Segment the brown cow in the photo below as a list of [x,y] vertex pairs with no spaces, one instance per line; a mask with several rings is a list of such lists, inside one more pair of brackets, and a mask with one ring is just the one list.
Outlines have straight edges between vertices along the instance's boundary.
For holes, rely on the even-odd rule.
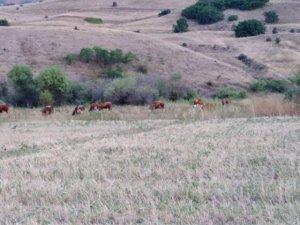
[[232,104],[231,103],[231,100],[227,98],[223,99],[222,100],[222,104],[223,106],[228,105]]
[[199,106],[197,105],[202,106],[204,104],[202,100],[203,99],[198,98],[194,100],[194,107]]
[[97,109],[98,109],[98,104],[96,103],[92,103],[90,106],[89,111],[93,111]]
[[159,109],[164,109],[165,105],[162,101],[156,101],[152,103],[149,105],[150,110]]
[[49,115],[53,113],[54,111],[54,107],[50,105],[46,106],[42,109],[42,114],[45,115]]
[[76,115],[80,114],[85,111],[85,107],[83,105],[79,105],[77,106],[76,106],[72,114],[73,116]]
[[8,113],[9,109],[10,106],[7,104],[0,104],[0,113],[4,112]]
[[97,105],[98,110],[109,109],[107,110],[112,110],[112,103],[110,102],[101,102],[103,103],[98,103],[98,107]]
[[202,107],[203,110],[207,110],[212,111],[216,109],[216,108],[215,104],[211,103],[205,103],[207,104],[203,104]]

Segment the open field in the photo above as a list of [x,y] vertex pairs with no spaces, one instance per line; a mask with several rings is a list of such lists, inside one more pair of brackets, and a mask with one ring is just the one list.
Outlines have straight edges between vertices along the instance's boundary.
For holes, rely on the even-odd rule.
[[299,224],[300,206],[300,170],[299,166],[300,154],[300,117],[268,117],[242,119],[219,119],[204,121],[161,120],[125,121],[96,121],[52,120],[36,121],[0,122],[0,224],[7,224],[176,224]]

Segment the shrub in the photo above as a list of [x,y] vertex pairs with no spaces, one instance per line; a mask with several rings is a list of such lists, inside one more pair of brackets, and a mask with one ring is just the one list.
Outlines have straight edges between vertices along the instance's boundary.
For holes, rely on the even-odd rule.
[[124,58],[123,53],[124,52],[120,49],[113,49],[115,50],[111,50],[110,55],[110,62],[113,63],[118,63],[122,62],[123,58]]
[[[84,104],[84,103],[92,101],[92,91],[96,88],[97,82],[94,87],[93,85],[92,85],[87,82],[80,82],[73,80],[74,81],[70,81],[70,87],[69,91],[67,95],[67,102],[73,104]],[[99,100],[99,98],[95,99],[93,100]]]
[[146,65],[139,65],[137,68],[137,72],[141,73],[146,74],[148,73],[148,69]]
[[271,79],[269,80],[263,79],[261,80],[255,81],[254,83],[250,84],[250,89],[254,92],[276,92],[281,93],[285,92],[288,88],[288,83],[286,80],[282,79]]
[[85,18],[85,21],[92,24],[102,24],[103,22],[104,21],[100,18],[89,17]]
[[8,85],[6,81],[0,81],[0,100],[6,100],[6,99],[8,95]]
[[80,52],[80,59],[85,62],[88,63],[93,59],[94,52],[93,49],[89,48],[82,48]]
[[231,87],[225,87],[227,88],[222,88],[218,90],[217,89],[216,96],[217,97],[221,99],[227,98],[238,99],[242,99],[247,97],[247,93],[246,92],[239,89],[238,89]]
[[272,38],[268,37],[266,38],[266,42],[271,42],[272,40]]
[[235,30],[235,33],[236,37],[241,37],[254,36],[262,34],[264,34],[266,29],[265,27],[260,21],[256,20],[252,19],[254,20],[248,20],[240,22],[239,23],[237,26]]
[[173,31],[176,33],[180,33],[187,32],[188,30],[188,24],[186,19],[182,17],[182,19],[181,17],[178,21],[177,19],[177,24],[175,25],[173,25]]
[[281,41],[281,39],[277,37],[275,40],[276,44],[279,44]]
[[169,9],[165,9],[161,11],[158,15],[159,17],[167,15],[171,13],[171,10]]
[[9,26],[9,24],[7,20],[5,19],[1,19],[0,22],[0,26]]
[[225,0],[225,7],[227,8],[231,8],[243,10],[250,10],[259,8],[264,6],[269,0]]
[[109,67],[106,71],[106,73],[107,77],[112,79],[115,78],[123,78],[125,74],[124,69],[122,67],[118,65],[116,68]]
[[111,56],[110,52],[108,50],[100,48],[101,47],[94,47],[95,57],[97,62],[101,62],[105,65],[109,64],[111,60],[110,58]]
[[76,58],[77,57],[73,54],[71,53],[67,55],[65,59],[66,59],[67,64],[69,65],[73,64]]
[[114,1],[112,5],[113,7],[117,7],[117,2]]
[[300,86],[300,71],[296,73],[292,79],[293,83],[294,83],[298,86]]
[[277,34],[278,32],[277,28],[275,26],[272,30],[273,35],[274,34]]
[[55,66],[47,68],[46,69],[42,71],[37,79],[38,79],[38,83],[41,90],[44,91],[48,90],[52,95],[55,102],[55,103],[60,104],[66,99],[68,92],[70,89],[70,83],[65,75],[65,74],[62,68]]
[[124,63],[128,63],[136,59],[137,57],[135,54],[129,51],[123,58],[122,61]]
[[276,11],[266,11],[268,12],[264,12],[265,20],[266,23],[274,23],[278,21],[279,19],[278,15]]
[[9,72],[7,76],[9,81],[12,85],[15,91],[16,91],[16,95],[14,98],[14,103],[20,106],[36,106],[38,103],[38,87],[36,82],[33,78],[32,70],[28,67],[23,65],[15,65]]
[[195,20],[200,24],[209,24],[217,22],[221,20],[223,20],[224,16],[222,12],[217,8],[214,6],[210,4],[206,4],[202,3],[200,4],[196,4],[187,8],[182,11],[182,16],[186,17],[186,18]]
[[238,20],[238,16],[236,15],[231,15],[228,17],[228,21],[234,21]]
[[41,105],[45,106],[48,105],[53,105],[54,101],[51,93],[47,90],[44,91],[40,94],[39,98]]
[[293,29],[290,29],[290,33],[295,33],[295,29],[291,28]]

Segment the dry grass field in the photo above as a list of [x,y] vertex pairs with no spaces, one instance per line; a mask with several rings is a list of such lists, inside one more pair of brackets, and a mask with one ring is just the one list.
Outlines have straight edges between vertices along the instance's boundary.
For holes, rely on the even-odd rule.
[[300,210],[300,169],[299,165],[300,155],[300,117],[261,117],[262,118],[217,119],[204,121],[198,120],[137,120],[133,121],[57,120],[0,122],[0,224],[173,224],[300,224]]
[[[213,89],[225,85],[229,85],[246,87],[254,78],[273,77],[285,77],[290,76],[300,68],[299,32],[289,33],[290,29],[300,30],[300,1],[272,0],[262,9],[250,11],[225,10],[225,20],[211,25],[199,25],[189,20],[190,32],[179,34],[172,33],[172,26],[179,17],[182,9],[196,1],[190,0],[186,1],[174,0],[170,1],[148,0],[123,0],[119,2],[117,7],[112,7],[112,1],[108,0],[99,1],[95,0],[84,1],[80,0],[46,0],[41,3],[27,4],[17,10],[15,6],[4,7],[0,8],[0,18],[7,18],[11,23],[10,27],[0,29],[1,48],[0,53],[0,76],[4,77],[13,64],[26,64],[32,67],[36,74],[46,66],[55,64],[63,66],[69,76],[94,77],[100,72],[96,69],[80,63],[70,66],[66,64],[63,58],[69,53],[78,53],[82,47],[91,47],[98,45],[108,48],[121,48],[126,51],[134,51],[140,60],[130,67],[133,72],[138,65],[147,65],[149,74],[156,74],[167,77],[175,73],[181,73],[184,80],[205,94],[210,95],[212,87],[205,85],[209,80],[214,84]],[[235,38],[231,28],[234,22],[227,22],[227,16],[233,14],[239,15],[240,20],[253,18],[263,20],[263,11],[276,10],[280,18],[279,24],[267,25],[268,29],[267,33],[261,36],[245,38]],[[262,71],[253,71],[236,59],[241,52],[267,68]],[[84,21],[84,17],[98,17],[103,19],[104,24],[100,25],[89,24]],[[158,17],[158,13],[165,8],[169,8],[173,11],[168,16]],[[278,36],[281,40],[280,45],[264,41],[268,36],[274,40]],[[278,27],[279,33],[275,35],[270,32],[274,26]],[[183,47],[181,43],[186,43],[188,47]],[[73,30],[76,25],[79,30]]]
[[[226,107],[217,106],[217,110],[210,112],[201,110],[185,103],[168,103],[166,109],[150,112],[147,107],[129,106],[116,106],[112,111],[85,113],[76,117],[71,116],[73,106],[57,108],[52,116],[42,117],[40,109],[12,109],[9,114],[0,114],[0,224],[8,225],[13,224],[121,224],[300,224],[300,210],[300,166],[300,127],[299,106],[270,97],[243,100]],[[263,117],[272,115],[277,117]]]

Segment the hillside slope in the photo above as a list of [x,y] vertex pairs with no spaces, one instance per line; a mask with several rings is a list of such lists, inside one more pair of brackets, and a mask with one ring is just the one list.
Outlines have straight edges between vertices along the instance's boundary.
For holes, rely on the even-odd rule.
[[[262,12],[273,9],[277,10],[280,17],[279,23],[275,25],[269,25],[268,33],[262,36],[239,39],[235,38],[231,28],[232,24],[225,20],[212,25],[202,26],[190,21],[190,32],[182,34],[175,34],[171,31],[172,26],[179,17],[182,9],[196,1],[167,1],[125,0],[119,3],[117,7],[111,7],[112,2],[107,0],[101,1],[92,0],[87,2],[78,0],[50,0],[45,2],[26,5],[16,10],[16,6],[0,7],[0,17],[8,19],[11,23],[11,27],[1,27],[0,34],[2,49],[0,49],[0,72],[3,77],[14,64],[29,64],[37,74],[44,66],[56,64],[64,66],[69,76],[96,76],[99,72],[97,68],[78,63],[72,66],[67,66],[63,59],[67,53],[78,53],[81,47],[91,47],[98,45],[107,48],[121,48],[127,51],[133,51],[138,55],[139,61],[130,66],[132,70],[139,64],[147,65],[149,74],[157,74],[167,77],[175,73],[180,73],[185,80],[205,94],[209,94],[211,90],[223,85],[245,86],[255,78],[266,77],[285,77],[300,69],[300,33],[289,33],[290,28],[300,29],[300,1],[271,0],[265,8],[252,11],[227,10],[224,15],[237,14],[241,20],[251,18],[263,19]],[[261,70],[249,68],[236,59],[241,52],[256,61],[259,65],[263,65],[265,69]],[[84,17],[100,17],[106,22],[102,25],[92,25],[84,22]],[[279,46],[274,43],[265,42],[266,36],[282,38]],[[164,8],[172,8],[172,14],[162,17],[156,15]],[[272,26],[277,26],[280,32],[276,35],[271,34]],[[212,81],[213,87],[205,85],[207,81]],[[186,43],[188,47],[182,47],[182,43]],[[76,25],[80,30],[73,30]]]

